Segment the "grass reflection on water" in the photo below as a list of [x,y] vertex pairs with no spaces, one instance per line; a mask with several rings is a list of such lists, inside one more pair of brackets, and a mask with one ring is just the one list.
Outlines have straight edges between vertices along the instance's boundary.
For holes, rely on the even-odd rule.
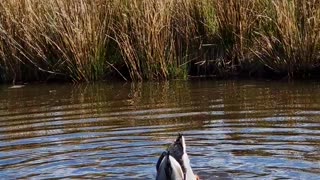
[[320,153],[319,94],[319,83],[289,83],[242,81],[172,81],[168,82],[130,83],[125,84],[117,83],[100,83],[88,85],[28,85],[20,89],[0,88],[0,165],[3,177],[14,178],[47,178],[51,177],[88,178],[115,177],[119,179],[138,178],[152,179],[155,175],[155,165],[158,155],[175,137],[178,131],[184,133],[188,144],[190,157],[194,170],[204,177],[222,176],[227,175],[234,178],[282,178],[313,179],[319,176]]

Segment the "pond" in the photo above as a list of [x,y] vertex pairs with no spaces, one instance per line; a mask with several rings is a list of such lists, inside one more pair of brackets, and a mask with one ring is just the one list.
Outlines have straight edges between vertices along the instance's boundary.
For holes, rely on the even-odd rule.
[[11,88],[7,86],[0,86],[0,177],[6,179],[86,178],[91,179],[155,179],[156,173],[155,165],[159,156],[176,137],[179,132],[184,134],[187,145],[187,149],[193,169],[203,179],[284,179],[317,179],[320,175],[320,83],[315,81],[309,82],[241,81],[229,80],[225,81],[203,80],[181,81],[134,83],[101,82],[103,83],[74,85],[70,84],[29,84],[20,88]]

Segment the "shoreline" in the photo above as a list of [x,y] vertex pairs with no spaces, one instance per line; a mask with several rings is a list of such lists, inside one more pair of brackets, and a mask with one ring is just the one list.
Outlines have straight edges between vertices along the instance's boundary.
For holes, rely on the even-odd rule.
[[0,4],[0,82],[10,83],[32,81],[53,81],[90,82],[113,79],[122,79],[128,81],[154,81],[176,79],[188,79],[188,77],[205,75],[226,78],[237,76],[253,76],[257,77],[299,79],[320,78],[320,3],[295,0],[291,1],[263,0],[249,1],[229,0],[205,1],[139,0],[128,1],[124,0],[92,1],[84,0],[77,1],[67,0],[44,1],[31,0],[22,2],[7,1]]

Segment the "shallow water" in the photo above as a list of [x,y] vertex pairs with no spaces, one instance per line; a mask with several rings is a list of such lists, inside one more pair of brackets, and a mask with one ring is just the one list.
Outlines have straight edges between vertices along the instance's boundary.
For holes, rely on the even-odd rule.
[[320,82],[295,83],[258,81],[172,81],[159,83],[102,83],[91,85],[63,85],[59,84],[39,85],[29,85],[19,88],[10,88],[0,85],[0,175],[1,179],[87,178],[92,179],[155,179],[155,166],[158,157],[179,132],[185,135],[188,151],[194,171],[203,179],[276,179],[317,179],[320,175]]

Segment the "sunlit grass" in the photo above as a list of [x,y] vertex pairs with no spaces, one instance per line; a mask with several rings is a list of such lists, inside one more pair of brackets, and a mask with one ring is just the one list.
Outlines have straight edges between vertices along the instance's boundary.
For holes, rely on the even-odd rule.
[[3,0],[0,5],[0,78],[4,81],[18,81],[55,79],[71,80],[75,82],[101,80],[115,75],[124,79],[139,81],[144,80],[157,80],[177,78],[185,78],[189,75],[210,74],[225,76],[248,72],[261,71],[266,68],[275,73],[286,73],[289,77],[302,76],[319,69],[320,51],[320,3],[315,0],[292,1],[280,0],[219,0],[215,1],[177,0],[81,0],[77,1],[67,0]]
[[256,40],[256,49],[255,53],[261,58],[262,62],[276,72],[283,72],[287,73],[289,77],[307,75],[311,72],[319,68],[320,58],[320,2],[315,0],[305,0],[301,1],[297,0],[289,1],[281,0],[279,1],[271,1],[269,13],[265,15],[268,18],[264,18],[264,28],[259,32],[257,32],[258,36]]
[[1,32],[1,41],[0,45],[1,49],[1,64],[7,75],[8,79],[28,79],[29,74],[33,74],[35,71],[42,74],[59,75],[77,81],[86,81],[95,80],[101,78],[107,69],[106,65],[109,39],[107,36],[110,30],[111,16],[114,9],[109,2],[85,0],[74,1],[50,0],[12,0],[6,1],[0,4]]

